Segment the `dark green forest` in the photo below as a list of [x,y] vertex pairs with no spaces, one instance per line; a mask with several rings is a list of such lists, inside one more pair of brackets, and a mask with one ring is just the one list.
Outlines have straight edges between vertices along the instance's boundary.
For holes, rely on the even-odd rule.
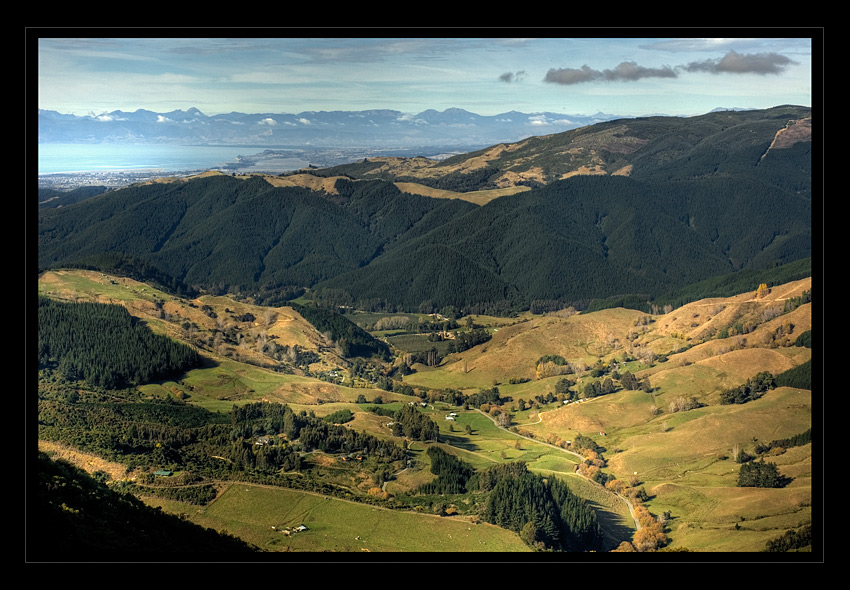
[[200,357],[195,349],[166,337],[155,334],[142,322],[131,316],[124,306],[94,303],[63,303],[39,296],[38,303],[38,368],[53,368],[68,381],[83,380],[96,387],[119,388],[142,384],[175,376],[200,364]]
[[485,495],[481,516],[486,521],[516,532],[531,546],[542,550],[557,551],[592,551],[602,549],[602,533],[595,513],[584,500],[574,495],[563,482],[555,478],[547,479],[528,471],[526,464],[522,462],[509,463],[478,471],[439,447],[430,447],[428,451],[432,472],[438,477],[433,481],[423,485],[416,491],[421,494],[463,494],[469,492]]
[[[459,199],[435,199],[403,193],[392,182],[401,178],[367,179],[375,164],[362,162],[329,169],[326,174],[345,174],[332,193],[272,186],[260,178],[208,177],[181,183],[135,186],[94,196],[72,205],[39,209],[38,262],[41,269],[73,264],[92,264],[105,253],[146,264],[161,274],[159,283],[218,294],[229,292],[276,304],[309,288],[315,301],[377,311],[438,311],[449,307],[460,313],[503,314],[555,304],[583,309],[623,303],[637,308],[686,301],[694,297],[694,284],[704,297],[753,279],[772,284],[811,273],[812,237],[812,142],[801,142],[787,148],[767,150],[774,135],[790,118],[807,116],[806,110],[790,107],[751,112],[725,112],[690,118],[652,117],[599,124],[561,134],[531,139],[509,157],[525,158],[549,173],[548,184],[478,206]],[[631,176],[577,176],[562,181],[556,178],[578,164],[565,154],[572,141],[588,141],[613,129],[643,143],[632,153],[598,151],[609,167],[632,165]],[[505,159],[471,173],[454,172],[428,182],[448,190],[467,191],[490,187],[490,179],[517,162]],[[439,163],[446,167],[476,154],[465,154]]]
[[574,495],[563,482],[555,478],[545,479],[528,471],[523,462],[498,466],[488,469],[486,475],[479,475],[479,488],[490,492],[482,517],[489,522],[516,532],[530,545],[558,551],[578,551],[597,550],[601,548],[602,533],[594,511],[587,506],[584,500]]

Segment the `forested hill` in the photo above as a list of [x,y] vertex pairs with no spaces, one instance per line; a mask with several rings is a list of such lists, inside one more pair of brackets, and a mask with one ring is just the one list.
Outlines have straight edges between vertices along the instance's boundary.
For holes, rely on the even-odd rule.
[[[536,301],[572,302],[632,294],[652,298],[710,278],[739,271],[767,269],[811,256],[812,150],[810,112],[800,107],[780,107],[763,111],[725,112],[690,118],[657,117],[614,121],[457,157],[442,162],[377,160],[310,173],[331,180],[315,187],[281,186],[261,177],[210,176],[182,182],[135,186],[94,197],[73,205],[39,211],[39,268],[92,260],[104,253],[119,253],[152,266],[188,286],[215,292],[270,293],[291,287],[308,287],[324,302],[377,309],[497,311],[527,307]],[[402,192],[395,183],[404,181],[457,192],[521,185],[531,190],[496,198],[481,206],[456,198],[432,198]]]
[[[809,107],[783,106],[764,110],[742,111],[720,111],[687,118],[657,116],[613,120],[547,136],[535,136],[513,144],[502,144],[439,161],[422,158],[379,158],[313,171],[317,175],[342,175],[359,179],[380,179],[420,183],[433,188],[465,191],[514,186],[538,186],[580,174],[628,176],[641,179],[676,180],[736,175],[769,177],[769,182],[809,195],[811,188],[811,165],[812,115]],[[781,150],[793,147],[803,153],[795,155]]]

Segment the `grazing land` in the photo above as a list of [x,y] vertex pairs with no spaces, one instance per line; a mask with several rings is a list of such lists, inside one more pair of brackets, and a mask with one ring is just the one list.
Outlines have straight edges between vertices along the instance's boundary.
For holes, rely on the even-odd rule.
[[[768,541],[812,522],[812,443],[771,452],[769,458],[791,482],[781,489],[737,487],[739,464],[733,457],[733,448],[754,453],[757,443],[789,438],[812,427],[812,390],[782,386],[747,404],[720,404],[721,393],[765,370],[777,375],[811,360],[811,349],[793,343],[811,327],[811,303],[775,316],[764,311],[811,290],[809,279],[784,285],[759,300],[753,293],[690,304],[660,316],[619,308],[590,313],[500,318],[475,317],[475,324],[488,326],[490,340],[462,352],[446,353],[434,367],[415,362],[393,392],[352,376],[351,363],[290,307],[263,309],[227,297],[177,298],[139,282],[82,270],[45,272],[39,280],[39,293],[58,300],[104,302],[123,306],[153,330],[199,346],[207,361],[179,377],[139,386],[142,398],[174,400],[224,415],[236,406],[258,402],[279,403],[322,418],[345,408],[353,416],[346,426],[387,440],[401,441],[387,425],[393,420],[370,411],[377,406],[390,413],[412,403],[439,427],[438,442],[407,442],[409,461],[376,488],[374,480],[337,454],[307,453],[301,466],[354,493],[352,498],[250,482],[217,480],[215,500],[200,507],[141,493],[147,502],[201,525],[229,532],[265,551],[528,551],[516,533],[482,522],[464,496],[449,496],[440,501],[410,502],[411,492],[433,479],[427,448],[437,445],[478,470],[519,461],[544,478],[558,478],[596,510],[609,551],[630,540],[638,530],[629,496],[593,481],[578,467],[587,464],[585,453],[568,442],[584,436],[597,442],[602,472],[643,492],[642,505],[654,515],[665,515],[667,548],[697,551],[761,551]],[[282,342],[316,352],[311,364],[287,372],[274,371],[269,358],[257,353],[257,343],[272,334]],[[116,467],[106,470],[96,454],[44,439],[44,449],[91,472],[109,472],[111,481],[138,479],[145,470]],[[650,390],[621,388],[605,395],[585,396],[586,385],[611,375],[612,367],[647,381]],[[541,375],[538,360],[548,354],[570,359],[571,397],[552,397],[564,375]],[[460,408],[444,393],[450,389],[469,394],[496,388],[504,402]],[[754,327],[746,334],[695,340],[693,336],[751,318]],[[389,335],[386,339],[405,354],[420,352],[424,336]],[[216,343],[206,332],[228,327],[242,334],[237,343]],[[396,507],[352,501],[358,498],[399,498]],[[697,407],[677,412],[674,401],[683,397],[696,399]],[[373,327],[382,314],[359,317],[351,317]],[[510,414],[509,426],[497,421],[500,413]],[[208,305],[217,321],[198,310]],[[336,382],[325,374],[337,370]],[[249,313],[255,320],[239,322]]]

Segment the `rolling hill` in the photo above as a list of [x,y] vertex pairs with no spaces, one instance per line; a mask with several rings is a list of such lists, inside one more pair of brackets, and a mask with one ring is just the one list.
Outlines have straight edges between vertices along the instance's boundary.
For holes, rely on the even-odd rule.
[[[436,366],[413,365],[414,373],[393,376],[391,392],[354,375],[360,362],[343,359],[326,337],[292,307],[260,307],[225,296],[173,297],[140,282],[83,270],[44,272],[39,281],[39,293],[52,299],[120,304],[156,332],[196,346],[208,361],[176,378],[145,384],[134,390],[107,392],[76,383],[63,384],[48,371],[39,386],[40,439],[69,447],[94,469],[103,469],[92,455],[127,463],[127,471],[115,470],[112,485],[127,485],[158,506],[165,501],[148,497],[159,486],[151,473],[164,465],[181,473],[167,488],[186,494],[198,487],[216,486],[220,499],[239,491],[238,500],[222,513],[228,502],[197,505],[177,500],[164,505],[203,526],[237,533],[266,551],[284,551],[280,533],[270,532],[268,504],[252,504],[253,484],[224,484],[216,473],[234,447],[232,417],[237,407],[286,404],[303,415],[331,416],[342,408],[354,414],[345,427],[401,443],[382,417],[361,400],[383,398],[382,408],[407,407],[410,402],[428,402],[421,412],[440,425],[440,442],[431,443],[483,470],[498,463],[525,461],[532,472],[562,480],[591,500],[606,530],[606,551],[640,537],[621,515],[623,501],[604,485],[587,481],[576,472],[576,448],[564,442],[584,437],[597,442],[599,463],[610,481],[621,482],[621,494],[641,493],[641,505],[663,521],[669,548],[711,552],[761,551],[770,541],[813,522],[813,462],[819,442],[788,443],[814,426],[813,397],[820,384],[804,378],[792,384],[778,376],[811,366],[813,317],[810,278],[721,298],[700,299],[657,315],[619,307],[586,313],[523,314],[522,318],[474,318],[493,333],[489,341],[442,358]],[[297,504],[311,497],[331,505],[304,482],[326,494],[355,493],[365,505],[376,502],[371,466],[346,464],[344,453],[303,453],[301,475],[281,472],[267,481],[268,502]],[[472,524],[481,495],[432,497],[417,495],[415,487],[433,478],[423,461],[422,442],[408,441],[409,462],[387,482],[387,531],[406,518],[417,528],[434,517],[402,508],[408,504],[463,507],[464,515],[446,519],[445,528],[460,526],[473,539],[487,531]],[[362,529],[341,516],[314,511],[308,524],[324,535],[290,541],[297,550],[316,551],[332,546],[338,550],[359,551],[348,531]],[[731,454],[737,448],[777,465],[789,484],[778,488],[740,487],[735,483],[740,465]],[[777,376],[777,386],[758,399],[740,404],[723,404],[722,394],[765,371]],[[498,386],[502,402],[466,408],[451,392],[472,395]],[[303,376],[290,356],[279,357],[270,342],[314,352]],[[565,358],[571,372],[549,375],[538,368],[541,358]],[[243,434],[252,448],[269,422],[260,416]],[[590,395],[586,385],[612,378],[617,385],[609,394]],[[480,412],[510,414],[512,426],[498,428]],[[137,427],[120,435],[112,434],[113,423],[135,416]],[[381,551],[394,551],[406,546],[387,533]],[[317,378],[333,370],[346,374],[345,385]],[[627,372],[649,386],[625,387]],[[228,475],[249,481],[257,475],[246,470]],[[169,446],[167,455],[154,450],[154,440]],[[563,376],[573,383],[566,391],[559,387]],[[694,400],[688,407],[679,407],[682,397]],[[330,530],[338,526],[348,543]],[[362,314],[372,321],[387,314]],[[454,411],[457,423],[442,418]],[[202,417],[212,423],[199,428]],[[406,349],[393,350],[401,359]]]
[[39,211],[38,259],[41,269],[86,261],[107,252],[137,258],[182,282],[207,291],[254,295],[273,285],[310,288],[328,303],[387,309],[526,310],[534,300],[556,300],[575,304],[612,296],[637,295],[646,301],[702,280],[743,270],[765,269],[811,257],[812,223],[811,130],[809,109],[788,106],[761,111],[721,112],[690,118],[656,117],[612,121],[434,162],[426,159],[380,159],[279,177],[207,175],[183,181],[139,185],[84,200],[76,205]]

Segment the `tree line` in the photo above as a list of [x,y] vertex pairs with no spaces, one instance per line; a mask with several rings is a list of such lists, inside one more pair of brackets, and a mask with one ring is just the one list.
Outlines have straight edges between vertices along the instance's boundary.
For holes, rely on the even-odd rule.
[[38,368],[53,367],[68,381],[83,380],[95,386],[107,388],[119,388],[147,383],[173,376],[200,365],[200,356],[195,349],[153,332],[143,323],[131,316],[124,306],[98,303],[72,303],[55,301],[44,297],[38,297]]
[[413,440],[437,442],[439,433],[439,427],[433,420],[415,408],[415,406],[405,405],[393,415],[392,432],[394,436],[403,436]]
[[742,404],[760,398],[768,391],[775,388],[776,384],[774,376],[769,371],[763,371],[748,380],[740,386],[729,389],[721,393],[721,404]]

